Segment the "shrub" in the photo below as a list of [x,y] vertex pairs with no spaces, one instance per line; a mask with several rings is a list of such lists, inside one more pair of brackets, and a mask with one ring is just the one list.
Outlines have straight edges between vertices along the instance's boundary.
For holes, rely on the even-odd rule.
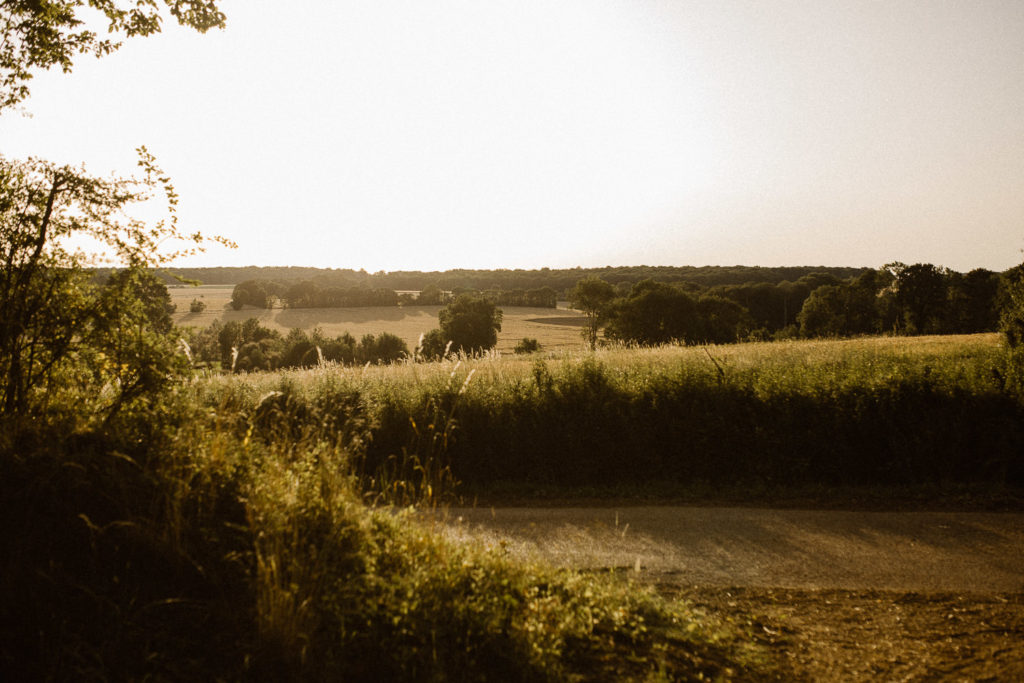
[[360,363],[372,363],[389,364],[400,360],[409,355],[406,343],[398,336],[387,332],[383,332],[376,336],[371,334],[364,335],[355,351],[356,361]]
[[537,339],[523,337],[513,350],[517,354],[525,354],[537,352],[541,349],[541,346]]
[[441,329],[436,328],[424,334],[421,337],[417,351],[417,357],[422,360],[440,360],[450,349],[450,343],[445,337]]

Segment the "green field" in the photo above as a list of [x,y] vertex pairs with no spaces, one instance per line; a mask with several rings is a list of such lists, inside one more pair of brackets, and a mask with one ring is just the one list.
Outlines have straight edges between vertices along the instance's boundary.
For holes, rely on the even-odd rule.
[[[243,321],[254,316],[265,326],[285,333],[294,327],[309,331],[318,327],[331,337],[348,332],[358,339],[367,334],[392,333],[402,338],[411,350],[417,346],[420,335],[438,327],[438,306],[290,309],[260,309],[247,306],[237,312],[230,307],[232,286],[202,286],[198,287],[170,287],[171,301],[176,305],[175,324],[184,327],[206,327],[215,321]],[[557,309],[518,307],[504,307],[502,329],[499,334],[496,350],[501,353],[512,353],[515,346],[524,336],[537,339],[544,350],[580,348],[583,344],[580,332],[585,320],[585,315],[564,306]],[[194,314],[189,312],[189,304],[196,297],[207,304],[205,312]]]

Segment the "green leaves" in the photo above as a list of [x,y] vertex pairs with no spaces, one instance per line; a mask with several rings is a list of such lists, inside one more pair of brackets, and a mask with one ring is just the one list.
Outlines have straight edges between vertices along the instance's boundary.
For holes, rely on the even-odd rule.
[[[77,55],[90,54],[101,57],[116,51],[121,45],[121,38],[151,35],[160,32],[164,11],[156,0],[138,0],[131,2],[116,0],[6,0],[0,7],[0,112],[25,100],[29,95],[29,83],[35,70],[46,70],[56,66],[66,73],[71,72]],[[163,0],[163,4],[178,23],[201,32],[224,26],[225,18],[214,0]],[[102,38],[94,32],[83,28],[83,17],[90,15],[90,10],[99,10],[108,20],[107,31],[111,38]]]
[[[29,409],[34,392],[49,387],[61,366],[71,363],[89,363],[99,384],[113,377],[120,388],[115,403],[158,387],[171,367],[164,347],[171,330],[166,289],[145,270],[202,249],[207,239],[197,232],[186,236],[179,231],[175,213],[176,195],[169,181],[146,148],[138,148],[143,177],[101,179],[87,174],[83,168],[61,166],[33,158],[21,162],[0,157],[0,311],[0,413],[19,414]],[[166,218],[150,226],[132,215],[132,209],[159,194],[166,198]],[[105,262],[127,267],[104,288],[89,282],[87,266]],[[82,248],[82,237],[97,246],[91,254]],[[103,359],[125,357],[108,366]],[[130,329],[138,330],[134,337],[125,336]],[[211,241],[230,244],[218,237]]]
[[463,294],[439,311],[439,321],[442,338],[451,342],[451,350],[456,352],[475,353],[492,348],[497,342],[497,334],[501,329],[502,311],[496,308],[495,304],[484,298],[467,294]]

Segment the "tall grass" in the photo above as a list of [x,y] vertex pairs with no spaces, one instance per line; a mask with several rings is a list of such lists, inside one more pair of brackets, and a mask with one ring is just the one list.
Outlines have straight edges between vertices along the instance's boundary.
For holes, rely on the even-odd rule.
[[474,490],[510,481],[539,486],[579,487],[652,482],[704,483],[711,486],[876,485],[918,485],[953,481],[1019,485],[1024,483],[1024,396],[1020,359],[1004,348],[995,334],[963,337],[877,338],[846,341],[781,342],[704,348],[610,349],[591,354],[551,354],[540,359],[496,358],[382,368],[329,368],[280,375],[216,379],[196,387],[206,403],[228,400],[242,407],[267,391],[282,390],[324,426],[332,406],[342,402],[363,420],[366,457],[362,471],[379,484],[418,480],[417,496],[455,478]]

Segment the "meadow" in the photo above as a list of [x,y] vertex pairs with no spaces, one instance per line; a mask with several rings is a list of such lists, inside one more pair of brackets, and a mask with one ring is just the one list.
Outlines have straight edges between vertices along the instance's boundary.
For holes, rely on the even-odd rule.
[[[318,327],[330,338],[348,332],[358,339],[367,334],[392,333],[402,338],[410,349],[416,348],[420,335],[438,327],[438,306],[334,308],[262,309],[246,306],[236,312],[230,306],[232,286],[169,287],[172,303],[176,305],[175,324],[182,327],[204,328],[215,322],[242,321],[255,316],[263,326],[286,333],[294,327],[309,332]],[[581,330],[586,316],[561,304],[559,308],[503,307],[503,321],[496,348],[497,352],[510,354],[522,338],[536,338],[544,349],[576,349],[582,346]],[[189,304],[194,298],[206,303],[206,310],[200,313],[189,313]]]

